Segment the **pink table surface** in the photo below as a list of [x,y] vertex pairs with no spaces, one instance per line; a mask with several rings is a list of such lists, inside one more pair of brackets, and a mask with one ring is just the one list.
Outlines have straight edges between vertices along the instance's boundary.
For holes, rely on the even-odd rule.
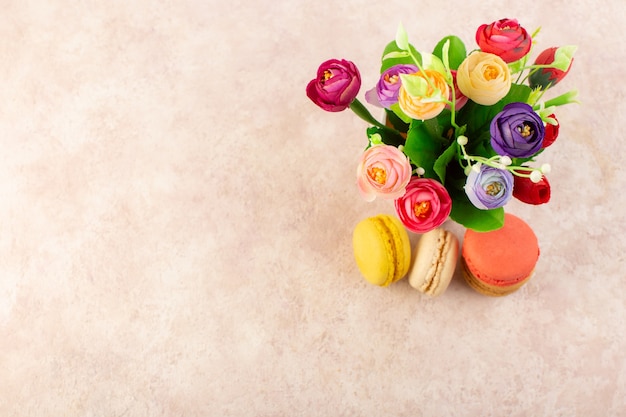
[[[623,2],[539,1],[339,2],[226,2],[190,0],[84,2],[3,1],[0,26],[0,416],[617,416],[626,414],[626,331],[624,126],[626,122],[624,75]],[[394,210],[390,202],[362,202],[355,185],[355,165],[365,144],[365,124],[348,112],[330,115],[313,106],[303,91],[323,59],[350,58],[362,71],[364,91],[376,81],[379,56],[401,20],[418,49],[430,50],[441,37],[454,32],[470,46],[477,26],[505,17],[516,18],[531,31],[542,25],[537,48],[568,44],[579,45],[574,66],[560,91],[578,87],[582,104],[560,109],[561,135],[540,160],[551,164],[552,201],[537,208],[514,202],[506,208],[527,221],[537,233],[542,251],[534,279],[512,296],[496,300],[472,292],[457,272],[447,292],[433,300],[413,290],[405,280],[385,289],[373,287],[361,279],[351,254],[353,226],[364,217]],[[447,226],[462,238],[463,228],[449,222]]]

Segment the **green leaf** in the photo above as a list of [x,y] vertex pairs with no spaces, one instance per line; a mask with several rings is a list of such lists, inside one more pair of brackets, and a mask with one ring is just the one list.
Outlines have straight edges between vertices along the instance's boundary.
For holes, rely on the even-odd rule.
[[402,86],[409,95],[415,97],[421,97],[427,94],[428,90],[428,84],[427,80],[421,77],[417,76],[413,76],[406,74],[400,74]]
[[390,59],[403,58],[408,57],[411,55],[406,51],[391,51],[382,58],[383,60]]
[[426,53],[421,53],[422,61],[422,65],[423,69],[428,70],[434,70],[442,74],[446,73],[445,67],[443,61],[438,57],[432,54]]
[[486,232],[496,230],[502,227],[504,223],[504,209],[500,207],[495,209],[487,210],[482,210],[475,207],[469,200],[463,191],[451,193],[452,203],[452,208],[450,216],[451,219],[465,227],[480,232]]
[[412,119],[407,115],[404,112],[400,107],[399,103],[394,103],[394,104],[390,106],[390,110],[401,120],[408,125],[409,124],[411,123]]
[[[395,41],[391,41],[384,49],[382,56],[382,62],[380,71],[381,73],[392,66],[400,64],[408,64],[415,65],[415,62],[408,52],[399,48]],[[409,44],[408,48],[413,56],[415,56],[421,65],[421,54],[413,46]]]
[[437,158],[434,164],[433,168],[435,172],[438,176],[441,181],[441,183],[445,185],[447,167],[449,163],[453,160],[457,153],[458,145],[456,141],[453,141],[449,147]]
[[405,145],[403,151],[410,159],[413,164],[424,169],[426,178],[437,178],[433,168],[435,160],[438,158],[441,147],[441,141],[437,138],[433,138],[423,122],[417,120],[413,120],[409,129]]
[[456,70],[466,57],[467,53],[466,48],[462,40],[456,36],[451,35],[443,38],[435,47],[433,51],[433,54],[442,60],[444,60],[444,56],[443,52],[444,46],[449,41],[448,54],[449,67],[453,70]]
[[381,128],[377,126],[371,126],[366,131],[368,138],[377,137],[374,135],[379,135],[381,141],[385,144],[395,146],[403,145],[405,142],[404,138],[400,134],[400,133],[392,129],[386,128]]
[[408,35],[402,24],[400,23],[397,30],[395,40],[396,45],[402,50],[407,51],[409,48]]

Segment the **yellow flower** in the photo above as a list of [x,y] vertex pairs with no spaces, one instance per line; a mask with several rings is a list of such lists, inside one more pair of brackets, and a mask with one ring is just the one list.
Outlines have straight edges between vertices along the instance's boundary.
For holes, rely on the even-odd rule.
[[425,86],[423,94],[417,95],[410,95],[404,85],[399,89],[398,99],[399,105],[402,111],[408,116],[414,119],[423,120],[431,119],[439,115],[445,107],[449,94],[449,87],[443,74],[433,70],[426,70],[406,75],[406,77],[418,77],[427,83],[421,82]]
[[459,90],[466,96],[473,101],[479,104],[488,106],[494,104],[507,95],[511,86],[511,79],[509,67],[501,58],[494,54],[476,51],[470,54],[460,65],[457,71],[457,82]]

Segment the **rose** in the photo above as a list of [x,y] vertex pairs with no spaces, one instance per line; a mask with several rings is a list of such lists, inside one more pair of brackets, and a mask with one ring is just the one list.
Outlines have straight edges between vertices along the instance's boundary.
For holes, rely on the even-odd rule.
[[372,201],[378,196],[384,199],[395,199],[404,195],[406,187],[411,177],[412,169],[409,161],[406,155],[397,148],[389,145],[375,145],[366,150],[362,155],[359,163],[357,167],[357,184],[359,190],[366,201]]
[[545,133],[543,122],[538,114],[534,112],[531,106],[525,103],[516,102],[505,105],[501,112],[492,119],[490,127],[491,141],[491,146],[498,154],[512,157],[523,158],[529,157],[533,155],[541,149],[543,140]]
[[513,176],[509,171],[483,165],[475,165],[469,172],[464,189],[471,203],[476,207],[483,210],[493,209],[504,206],[510,199],[512,195],[514,181]]
[[[574,59],[570,57],[569,65],[565,71],[553,67],[547,68],[541,68],[531,73],[529,77],[529,86],[534,89],[539,86],[544,89],[554,86],[566,76],[570,69]],[[534,65],[552,65],[554,62],[556,53],[559,48],[553,47],[545,50],[540,53],[535,60]]]
[[[437,116],[442,112],[446,105],[446,101],[450,93],[444,75],[434,70],[426,70],[415,73],[405,75],[403,79],[411,84],[422,85],[424,88],[419,95],[411,94],[411,86],[404,85],[404,80],[398,94],[398,102],[401,110],[408,116],[414,119],[423,120],[431,119]],[[415,76],[416,80],[410,78]]]
[[516,19],[501,19],[488,25],[484,24],[479,27],[476,33],[476,41],[480,48],[484,52],[492,53],[503,59],[507,64],[518,60],[525,56],[530,50],[532,43],[531,38],[523,27],[521,27]]
[[379,80],[374,88],[366,92],[365,97],[367,102],[374,105],[379,105],[386,108],[389,108],[398,101],[398,93],[401,86],[400,78],[400,74],[410,74],[420,71],[415,65],[409,65],[399,64],[389,68],[382,73]]
[[501,58],[493,54],[484,52],[477,51],[470,54],[460,65],[457,71],[457,81],[459,89],[463,94],[473,101],[479,104],[488,106],[494,104],[507,95],[511,86],[511,79],[509,67]]
[[359,91],[361,84],[360,73],[352,61],[332,59],[321,64],[318,69],[316,78],[310,81],[306,89],[307,96],[316,104],[323,109],[330,112],[336,112],[344,110],[352,103]]
[[545,133],[542,145],[542,148],[546,148],[554,143],[554,142],[558,136],[559,132],[559,128],[560,126],[558,121],[555,115],[551,113],[548,117],[555,120],[556,124],[547,123],[545,126]]
[[531,179],[526,177],[514,176],[513,196],[524,203],[535,205],[547,203],[550,199],[551,193],[550,185],[545,175],[542,175],[541,179],[537,182],[532,181]]
[[448,217],[450,213],[452,205],[451,199],[446,189],[438,182],[434,180],[425,178],[413,177],[406,188],[406,193],[401,197],[395,200],[395,206],[397,214],[402,223],[411,231],[417,233],[425,233],[440,226]]

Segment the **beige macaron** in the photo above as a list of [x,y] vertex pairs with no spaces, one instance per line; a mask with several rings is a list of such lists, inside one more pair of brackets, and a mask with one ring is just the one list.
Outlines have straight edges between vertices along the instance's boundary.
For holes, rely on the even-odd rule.
[[434,297],[443,293],[447,288],[453,276],[457,263],[459,255],[459,242],[455,235],[448,231],[441,228],[437,228],[422,235],[415,246],[413,264],[409,273],[409,282],[411,286],[421,292]]

